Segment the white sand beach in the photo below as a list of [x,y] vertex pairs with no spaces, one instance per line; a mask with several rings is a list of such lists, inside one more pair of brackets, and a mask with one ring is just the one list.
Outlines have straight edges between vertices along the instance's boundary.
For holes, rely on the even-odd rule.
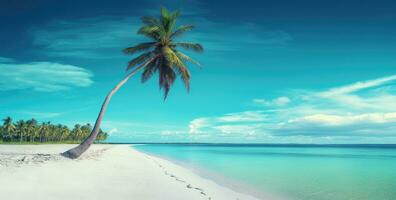
[[195,174],[190,170],[163,159],[142,153],[133,149],[128,145],[94,145],[87,153],[77,160],[72,160],[64,158],[59,154],[73,145],[0,145],[0,199],[15,200],[87,200],[176,200],[199,200],[203,199],[218,200],[252,200],[257,198],[248,195],[239,193]]

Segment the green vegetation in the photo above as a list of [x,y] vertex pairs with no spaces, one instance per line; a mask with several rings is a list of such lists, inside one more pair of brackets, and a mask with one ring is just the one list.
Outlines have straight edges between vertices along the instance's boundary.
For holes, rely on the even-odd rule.
[[[24,120],[20,120],[14,123],[11,117],[7,117],[3,120],[3,124],[0,128],[0,143],[7,143],[30,144],[53,143],[79,143],[91,133],[92,129],[91,125],[89,124],[84,125],[76,124],[73,129],[69,129],[67,126],[60,124],[55,125],[48,122],[38,123],[36,119]],[[106,140],[108,134],[100,130],[96,139],[97,142]]]
[[191,75],[186,63],[190,63],[199,66],[201,65],[178,49],[182,49],[199,53],[203,53],[203,46],[198,43],[182,41],[179,38],[194,28],[194,26],[189,24],[176,27],[176,22],[181,13],[179,11],[171,12],[165,8],[161,8],[159,18],[147,16],[141,18],[143,25],[138,31],[138,34],[143,35],[151,41],[138,44],[134,46],[123,49],[123,53],[134,55],[141,53],[130,61],[127,70],[143,68],[143,72],[141,76],[141,81],[145,82],[151,78],[153,74],[158,72],[159,76],[159,83],[160,89],[164,89],[164,97],[165,99],[178,74],[180,76],[187,90],[189,90],[190,84],[190,79]]

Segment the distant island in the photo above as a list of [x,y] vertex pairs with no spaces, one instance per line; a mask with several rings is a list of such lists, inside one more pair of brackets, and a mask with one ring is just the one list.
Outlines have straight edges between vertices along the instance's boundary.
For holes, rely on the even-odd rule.
[[[71,130],[68,126],[61,124],[51,124],[51,122],[44,122],[40,123],[35,119],[33,118],[29,120],[19,120],[14,123],[12,117],[7,117],[3,119],[3,123],[0,127],[0,143],[11,143],[15,144],[22,143],[34,144],[47,143],[80,143],[84,139],[90,134],[92,130],[92,126],[89,124],[81,125],[76,123]],[[109,134],[101,130],[100,130],[95,142],[102,142],[106,140]]]

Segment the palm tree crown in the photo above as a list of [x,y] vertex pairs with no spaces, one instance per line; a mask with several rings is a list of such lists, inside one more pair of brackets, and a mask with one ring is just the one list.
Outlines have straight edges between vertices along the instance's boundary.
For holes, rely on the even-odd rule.
[[11,117],[5,117],[7,118],[3,119],[3,128],[5,131],[6,135],[4,135],[2,136],[11,137],[11,135],[16,129],[16,128]]
[[180,15],[180,11],[170,12],[166,8],[161,8],[161,14],[159,18],[151,17],[142,17],[143,26],[139,29],[138,33],[147,37],[152,41],[139,44],[135,46],[124,49],[124,53],[129,54],[135,54],[139,52],[143,52],[141,54],[130,61],[127,70],[134,69],[137,65],[145,64],[141,78],[142,82],[146,82],[154,73],[159,72],[159,83],[160,89],[164,89],[164,99],[166,99],[169,91],[177,76],[179,74],[188,92],[189,91],[190,79],[190,73],[184,62],[189,62],[198,66],[200,66],[200,64],[188,56],[181,52],[178,48],[182,48],[186,50],[192,50],[196,52],[203,52],[203,46],[197,43],[185,42],[178,42],[174,40],[179,37],[184,33],[193,29],[193,25],[183,25],[176,27],[176,20]]

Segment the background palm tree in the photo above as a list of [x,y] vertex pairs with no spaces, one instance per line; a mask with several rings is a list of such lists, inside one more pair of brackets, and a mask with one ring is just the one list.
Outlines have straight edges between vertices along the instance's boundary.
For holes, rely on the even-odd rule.
[[193,64],[199,65],[199,63],[183,53],[178,49],[192,50],[196,52],[203,52],[203,46],[197,43],[185,42],[179,42],[175,41],[176,38],[193,29],[193,25],[183,25],[176,28],[176,20],[180,15],[180,11],[170,12],[165,8],[161,8],[159,18],[151,17],[142,17],[143,26],[139,29],[138,34],[145,36],[152,41],[139,44],[135,46],[124,49],[124,53],[132,55],[143,52],[130,61],[126,71],[130,71],[108,94],[102,106],[92,131],[90,135],[78,146],[67,151],[61,155],[71,158],[76,158],[86,151],[94,141],[99,133],[102,120],[108,104],[114,94],[127,82],[130,77],[143,68],[141,81],[146,82],[155,73],[159,73],[159,88],[164,90],[164,99],[166,99],[169,91],[177,76],[179,74],[187,90],[189,90],[190,84],[190,73],[184,62],[189,62]]
[[68,126],[62,126],[61,129],[60,133],[60,137],[59,141],[63,141],[65,139],[69,137],[70,131],[67,127]]
[[26,121],[27,129],[27,135],[30,141],[34,142],[35,134],[37,131],[36,132],[37,126],[37,120],[33,119]]
[[48,131],[48,127],[46,123],[44,121],[39,128],[38,130],[39,138],[40,142],[44,142],[44,137],[45,139],[46,134]]
[[18,120],[16,124],[17,134],[16,133],[14,137],[18,137],[19,135],[20,142],[23,142],[23,138],[26,134],[27,130],[27,126],[25,121],[23,120],[19,120],[19,122]]
[[4,133],[3,135],[4,139],[3,139],[4,141],[11,140],[12,137],[16,129],[16,128],[11,117],[5,117],[7,118],[3,119],[3,127]]
[[81,125],[80,124],[76,124],[74,127],[74,129],[72,131],[73,134],[76,140],[77,140],[82,137]]

